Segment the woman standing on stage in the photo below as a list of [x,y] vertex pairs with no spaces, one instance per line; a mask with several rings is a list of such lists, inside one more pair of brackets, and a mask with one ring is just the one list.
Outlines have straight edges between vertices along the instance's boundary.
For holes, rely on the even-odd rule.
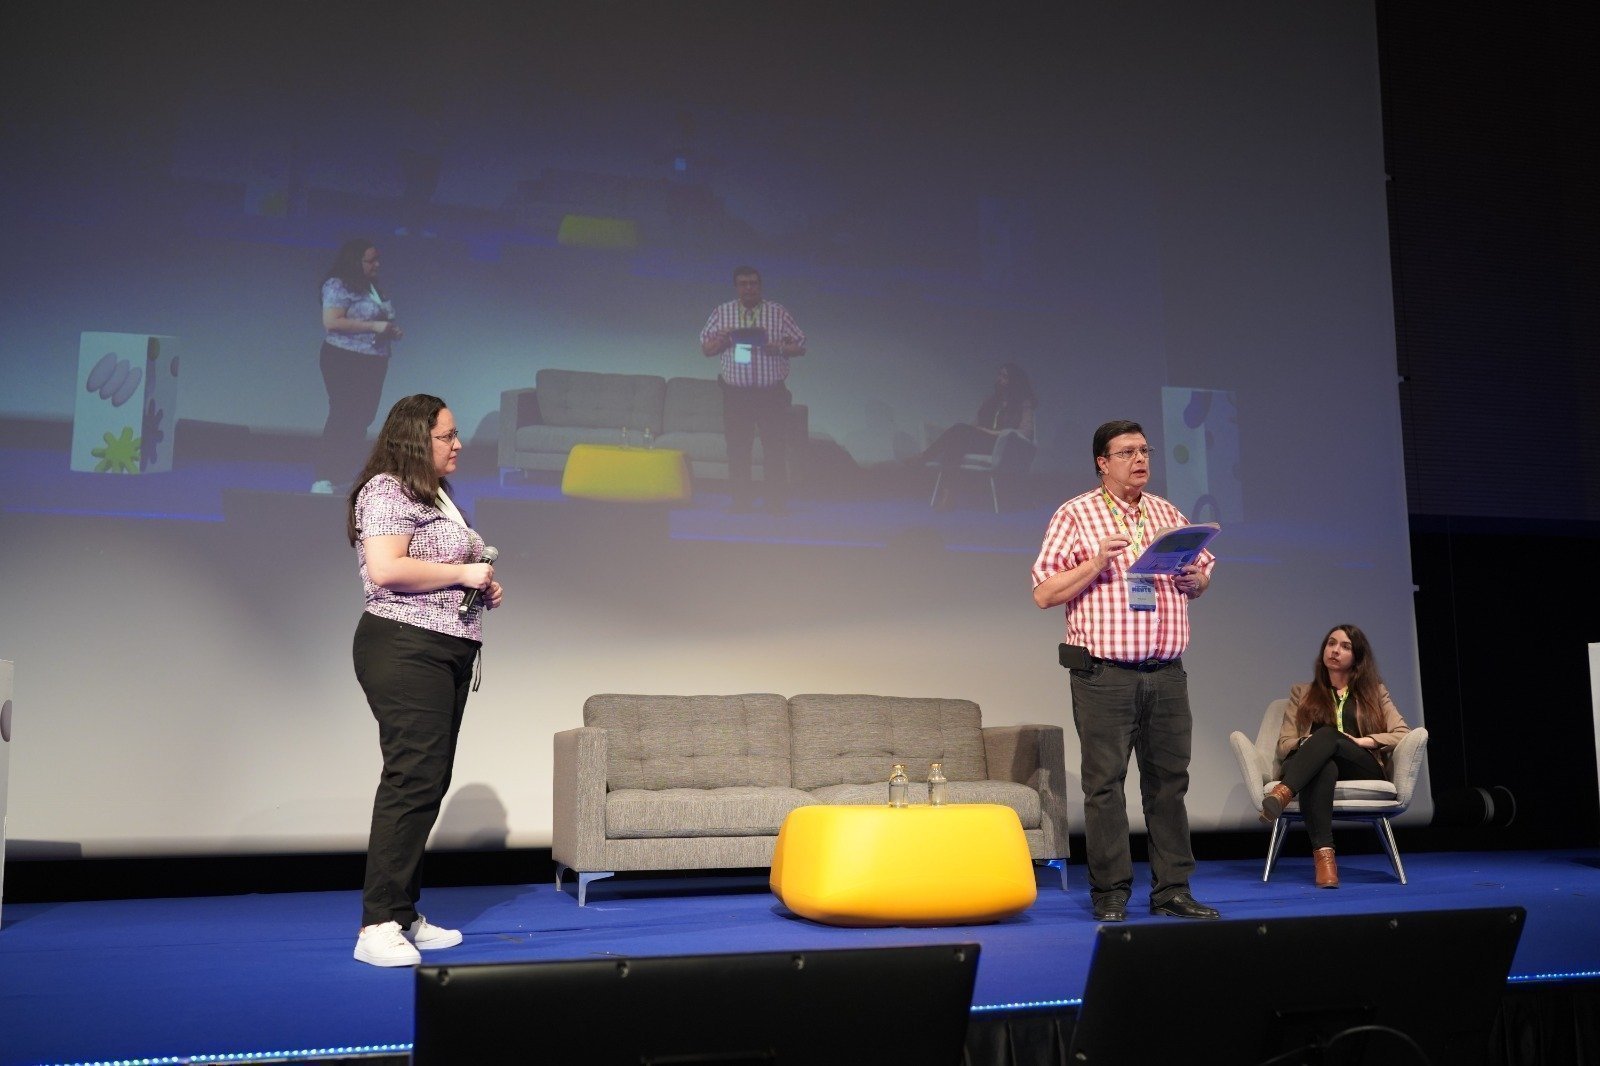
[[325,335],[320,354],[320,367],[327,391],[328,409],[311,492],[332,494],[347,482],[359,462],[368,428],[376,415],[393,343],[404,335],[395,321],[394,305],[379,288],[380,255],[377,248],[365,238],[346,240],[328,270],[321,287],[322,319]]
[[[459,729],[481,643],[482,609],[499,607],[504,593],[484,555],[484,544],[449,497],[446,476],[455,470],[461,444],[453,416],[441,398],[422,394],[404,397],[393,406],[349,498],[346,535],[357,550],[367,603],[352,644],[355,671],[377,723],[384,766],[374,801],[363,893],[363,918],[354,958],[378,966],[405,966],[420,962],[419,951],[450,947],[461,942],[460,932],[430,924],[417,910],[424,848],[449,785]],[[465,591],[481,590],[480,606],[461,612]]]
[[1323,888],[1339,887],[1332,832],[1334,791],[1338,780],[1386,778],[1388,757],[1410,728],[1394,704],[1378,670],[1365,634],[1355,625],[1335,626],[1325,637],[1315,665],[1313,683],[1293,685],[1276,749],[1282,762],[1280,781],[1263,798],[1262,821],[1273,822],[1297,794],[1313,851],[1316,886]]

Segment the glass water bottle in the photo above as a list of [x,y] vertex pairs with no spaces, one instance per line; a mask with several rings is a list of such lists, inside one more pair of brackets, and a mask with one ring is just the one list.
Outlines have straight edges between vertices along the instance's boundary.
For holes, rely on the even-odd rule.
[[906,807],[908,803],[909,781],[905,766],[901,764],[894,764],[889,781],[889,806],[897,808]]

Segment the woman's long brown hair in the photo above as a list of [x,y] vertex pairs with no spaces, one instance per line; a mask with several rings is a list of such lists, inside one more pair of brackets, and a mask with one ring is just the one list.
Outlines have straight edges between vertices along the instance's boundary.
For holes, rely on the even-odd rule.
[[437,507],[441,488],[448,492],[448,483],[439,476],[433,462],[432,431],[440,412],[447,406],[444,400],[428,394],[413,394],[397,401],[388,414],[368,460],[349,493],[347,504],[347,537],[353,547],[359,538],[355,515],[356,501],[363,488],[374,476],[387,473],[396,477],[409,497],[420,503]]

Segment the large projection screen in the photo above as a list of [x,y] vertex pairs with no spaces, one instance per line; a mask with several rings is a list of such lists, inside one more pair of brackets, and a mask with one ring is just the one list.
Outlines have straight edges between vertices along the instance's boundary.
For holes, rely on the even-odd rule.
[[[458,15],[403,5],[356,51],[342,44],[338,18],[204,6],[52,7],[56,32],[10,33],[0,173],[0,375],[0,657],[17,663],[19,722],[8,811],[13,858],[361,849],[380,762],[372,723],[349,663],[361,592],[339,498],[308,494],[327,401],[318,366],[320,281],[342,239],[371,237],[407,334],[390,363],[380,407],[419,390],[444,396],[473,447],[457,493],[500,559],[508,602],[489,619],[481,689],[472,698],[435,847],[535,847],[550,843],[551,742],[593,693],[859,692],[972,698],[988,723],[1055,722],[1067,728],[1069,792],[1078,787],[1067,679],[1054,660],[1064,621],[1032,606],[1028,572],[1054,506],[1093,486],[1090,437],[1100,421],[1136,418],[1157,450],[1151,489],[1222,528],[1213,588],[1191,609],[1195,636],[1185,659],[1196,717],[1190,815],[1197,831],[1255,824],[1226,740],[1310,673],[1321,636],[1337,622],[1362,625],[1406,717],[1421,722],[1397,397],[1375,31],[1370,4],[1067,3],[1013,14],[976,4],[839,16],[716,4],[477,5]],[[698,332],[742,262],[753,264],[808,336],[788,384],[809,422],[790,515],[728,515],[725,484],[704,477],[685,506],[636,508],[564,500],[553,476],[498,476],[501,392],[530,387],[545,368],[711,379]],[[933,474],[912,459],[942,427],[971,419],[1004,361],[1024,368],[1037,394],[1037,455],[998,515],[982,482],[963,484],[948,511],[928,507]],[[124,437],[94,421],[122,393],[168,452],[129,458]],[[132,382],[141,351],[168,375]]]

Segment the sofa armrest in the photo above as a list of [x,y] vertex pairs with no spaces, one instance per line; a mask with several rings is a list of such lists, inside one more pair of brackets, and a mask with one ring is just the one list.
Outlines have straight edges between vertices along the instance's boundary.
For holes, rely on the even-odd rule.
[[554,738],[552,858],[577,871],[604,870],[607,730],[594,727],[581,727],[558,732]]
[[1041,810],[1041,828],[1056,857],[1067,857],[1069,852],[1063,728],[1055,725],[1025,724],[1023,725],[982,727],[987,769],[992,779],[1012,781],[1030,786],[1038,792]]
[[501,394],[499,421],[499,463],[502,468],[515,467],[515,433],[521,426],[540,423],[536,388],[503,390]]

